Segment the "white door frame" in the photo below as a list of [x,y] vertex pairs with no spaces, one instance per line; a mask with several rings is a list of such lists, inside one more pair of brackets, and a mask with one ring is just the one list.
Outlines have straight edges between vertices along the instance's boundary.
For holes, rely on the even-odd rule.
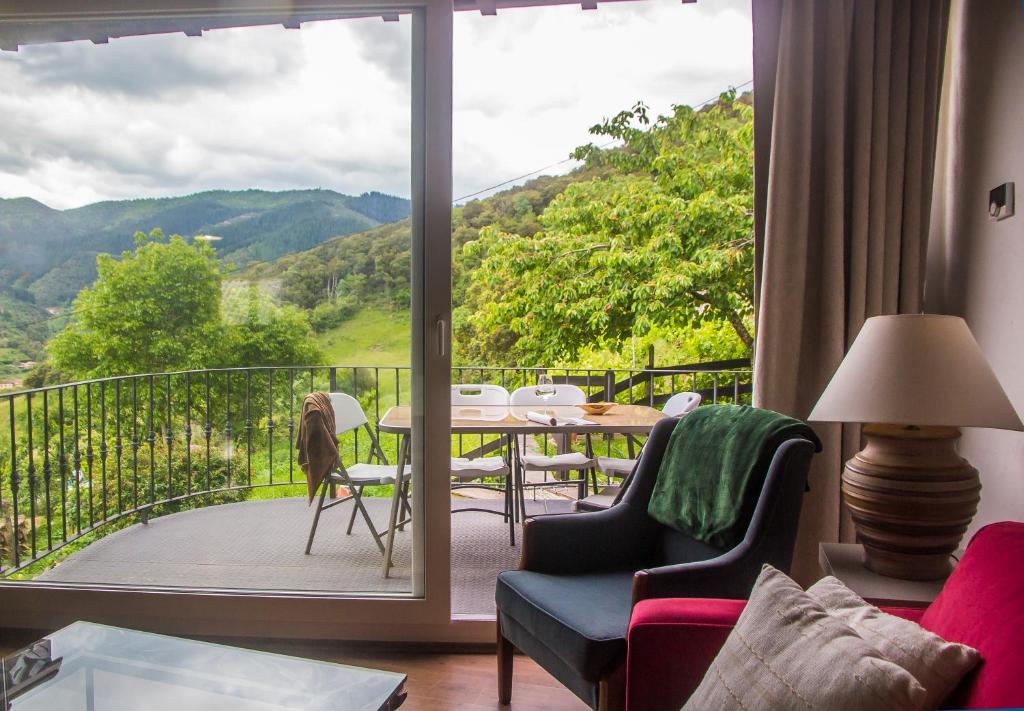
[[493,641],[493,621],[451,621],[450,606],[449,382],[450,367],[452,140],[452,0],[215,0],[92,0],[86,5],[79,0],[6,0],[0,10],[0,24],[33,21],[85,21],[181,17],[222,18],[324,11],[371,15],[399,11],[411,13],[412,28],[412,306],[413,424],[412,455],[414,483],[414,589],[418,596],[405,598],[269,592],[130,588],[31,582],[0,583],[0,627],[55,629],[80,618],[167,633],[199,635],[470,642]]

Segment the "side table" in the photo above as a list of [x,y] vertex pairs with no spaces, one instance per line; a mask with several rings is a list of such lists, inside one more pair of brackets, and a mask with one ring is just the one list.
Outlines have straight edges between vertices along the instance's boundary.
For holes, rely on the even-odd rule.
[[834,576],[867,601],[878,606],[892,606],[921,607],[931,603],[942,589],[946,580],[926,581],[905,580],[881,575],[865,568],[863,547],[859,544],[839,543],[819,543],[819,564],[823,574]]

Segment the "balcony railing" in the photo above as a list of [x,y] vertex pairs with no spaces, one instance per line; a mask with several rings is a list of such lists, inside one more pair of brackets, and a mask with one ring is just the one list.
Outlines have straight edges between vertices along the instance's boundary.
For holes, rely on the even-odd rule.
[[[389,406],[408,403],[411,386],[409,368],[384,366],[318,366],[218,369],[122,376],[51,386],[0,395],[0,577],[30,578],[67,554],[112,531],[165,513],[240,500],[252,496],[297,496],[305,491],[304,477],[296,462],[294,440],[302,399],[313,390],[342,391],[359,398],[370,420],[377,423]],[[465,367],[453,368],[453,383],[498,383],[509,389],[533,383],[542,371],[582,388],[591,399],[658,406],[677,391],[698,390],[707,402],[748,402],[751,389],[750,361],[738,360],[637,370]],[[453,453],[468,457],[500,445],[498,441],[466,436],[453,437]],[[369,455],[369,442],[356,431],[340,441],[344,461],[362,460]],[[386,456],[393,461],[398,447],[397,437],[377,433]],[[609,454],[622,443],[609,436],[603,444]]]

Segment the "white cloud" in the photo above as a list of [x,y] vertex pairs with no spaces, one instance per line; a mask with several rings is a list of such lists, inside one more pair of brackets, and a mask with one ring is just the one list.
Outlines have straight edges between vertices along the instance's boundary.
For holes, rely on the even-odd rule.
[[[102,47],[83,42],[26,48],[0,57],[0,197],[28,195],[59,208],[105,199],[180,194],[209,189],[325,187],[349,193],[377,190],[409,195],[409,101],[410,19],[385,24],[378,18],[307,24],[300,32],[276,27],[210,31],[202,39],[173,35],[114,40]],[[743,2],[684,5],[675,0],[602,4],[597,11],[581,11],[578,5],[501,11],[496,18],[461,12],[455,18],[455,196],[466,194],[565,158],[574,147],[589,140],[588,127],[642,99],[659,113],[676,103],[695,103],[751,78],[750,7]]]

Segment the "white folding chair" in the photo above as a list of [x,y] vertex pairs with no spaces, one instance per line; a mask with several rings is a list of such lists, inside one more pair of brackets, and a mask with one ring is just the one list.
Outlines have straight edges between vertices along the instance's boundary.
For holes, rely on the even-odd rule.
[[[622,485],[609,485],[599,493],[577,502],[576,509],[585,511],[602,510],[612,505],[626,485],[640,458],[597,457],[597,459],[597,468],[609,478],[620,478],[624,480]],[[671,396],[662,407],[662,412],[669,417],[681,417],[696,409],[701,401],[701,394],[694,392],[682,392]],[[632,451],[633,441],[630,435],[629,444]]]
[[[402,503],[402,512],[395,527],[402,528],[411,518],[411,508],[408,502],[408,485],[412,472],[407,468],[399,484],[397,466],[389,464],[374,432],[357,400],[345,393],[329,393],[335,419],[335,434],[340,435],[364,428],[369,437],[370,449],[366,463],[358,462],[346,467],[339,458],[336,471],[330,473],[321,484],[319,497],[305,552],[310,553],[321,512],[353,499],[354,505],[345,533],[351,535],[356,513],[360,513],[382,555],[385,551],[383,540],[386,532],[378,532],[363,503],[362,492],[366,486],[396,485],[400,487],[400,496]],[[351,494],[324,505],[328,489],[338,485],[346,486]]]
[[[680,417],[696,409],[701,401],[701,394],[694,392],[682,392],[671,396],[661,408],[663,413],[670,417]],[[638,459],[633,457],[628,458],[598,457],[598,469],[608,477],[625,478],[632,472]],[[632,438],[630,443],[631,449],[633,444]]]
[[[511,480],[511,467],[507,458],[508,448],[505,456],[451,457],[451,490],[475,488],[501,492],[504,496],[504,510],[500,511],[479,507],[452,508],[452,513],[474,511],[502,515],[509,526],[510,545],[515,545],[514,496],[514,486]],[[507,409],[509,404],[509,392],[501,386],[485,384],[458,384],[451,386],[451,404],[453,408],[461,408],[467,411],[467,417],[471,417],[474,409],[481,408],[479,416],[485,420],[494,410]],[[487,483],[485,479],[504,479],[504,484]],[[505,439],[503,434],[499,440],[499,447],[503,447]]]
[[[525,436],[520,451],[520,465],[523,471],[521,486],[534,488],[546,486],[559,486],[576,483],[579,489],[578,498],[585,498],[587,490],[587,472],[590,472],[596,490],[596,460],[593,455],[591,438],[589,434],[585,435],[586,453],[575,452],[570,450],[571,435],[559,434],[555,436],[557,451],[554,455],[525,453]],[[554,384],[554,395],[544,397],[538,394],[535,386],[520,387],[511,393],[510,404],[514,407],[535,407],[540,408],[551,407],[574,406],[587,402],[587,396],[579,387],[569,384]],[[547,472],[565,475],[571,471],[578,471],[581,476],[577,479],[560,479],[556,482],[547,482]],[[526,471],[541,471],[545,473],[545,482],[527,483],[524,476]]]

